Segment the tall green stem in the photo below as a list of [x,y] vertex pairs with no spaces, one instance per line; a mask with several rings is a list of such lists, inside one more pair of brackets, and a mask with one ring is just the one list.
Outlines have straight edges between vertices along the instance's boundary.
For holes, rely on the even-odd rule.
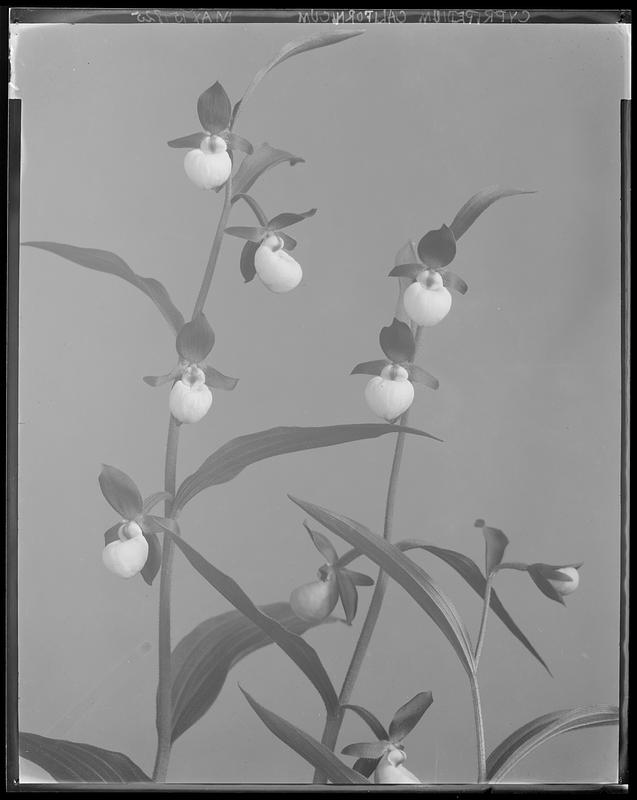
[[[172,725],[171,668],[171,584],[174,547],[171,537],[164,536],[163,540],[160,582],[158,637],[159,672],[157,695],[157,704],[156,723],[158,738],[157,750],[152,780],[165,783],[171,747]],[[171,414],[169,423],[166,447],[164,489],[173,497],[176,490],[176,471],[180,426]],[[168,499],[165,503],[165,516],[169,517],[172,512],[172,501]]]
[[484,727],[478,681],[475,669],[470,680],[474,711],[474,717],[476,732],[478,767],[478,783],[486,783],[486,748],[484,731]]
[[232,177],[230,177],[225,185],[224,204],[211,249],[206,268],[199,293],[194,308],[192,316],[193,320],[203,310],[208,294],[214,273],[223,239],[225,229],[232,206]]
[[[339,695],[339,707],[349,703],[373,634],[381,609],[387,585],[387,575],[380,569],[376,582],[370,605]],[[405,433],[399,433],[396,442],[388,486],[384,521],[383,538],[391,541],[399,477],[405,442]],[[331,750],[334,750],[343,719],[343,710],[327,716],[321,742]],[[313,784],[326,783],[326,777],[322,771],[317,769],[314,774]],[[400,417],[399,424],[406,425],[409,417],[409,409]],[[415,336],[417,345],[423,328],[417,328]]]
[[[172,730],[171,661],[171,588],[174,546],[170,537],[164,537],[162,551],[162,563],[160,577],[158,652],[159,662],[159,677],[158,681],[156,723],[158,739],[153,778],[154,782],[165,782],[170,758]],[[209,292],[231,207],[232,190],[231,177],[226,183],[223,209],[220,216],[201,286],[192,315],[193,320],[203,309]],[[180,426],[171,414],[168,432],[165,461],[165,490],[174,496],[176,491],[176,469]],[[171,503],[167,501],[165,505],[165,516],[169,517],[172,513]]]
[[494,578],[494,573],[491,573],[486,581],[483,606],[482,614],[478,638],[474,653],[475,669],[477,670],[485,638],[488,615],[493,582]]

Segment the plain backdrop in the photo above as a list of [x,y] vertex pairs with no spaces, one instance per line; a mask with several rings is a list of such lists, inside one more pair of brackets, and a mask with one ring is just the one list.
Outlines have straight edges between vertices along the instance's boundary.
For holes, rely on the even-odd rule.
[[[444,440],[408,439],[398,499],[395,538],[419,538],[464,552],[482,564],[482,537],[472,522],[481,516],[510,537],[509,559],[555,563],[583,562],[580,588],[563,608],[543,596],[523,573],[502,573],[496,587],[507,608],[552,668],[552,679],[495,618],[490,621],[480,674],[489,749],[531,718],[555,709],[618,701],[620,372],[619,100],[626,93],[627,39],[616,26],[468,26],[369,25],[363,36],[289,60],[267,76],[245,108],[237,131],[255,144],[267,141],[304,158],[307,163],[273,169],[251,190],[269,215],[318,207],[317,215],[294,228],[305,279],[290,295],[272,295],[257,280],[245,286],[239,272],[240,240],[225,240],[206,310],[218,338],[210,363],[241,380],[233,393],[216,392],[212,410],[200,424],[183,428],[178,469],[182,479],[216,448],[235,436],[279,425],[320,425],[374,421],[363,400],[365,377],[348,375],[355,363],[381,357],[377,335],[394,313],[398,282],[386,277],[399,246],[450,220],[469,196],[491,184],[538,190],[537,194],[504,199],[489,209],[461,240],[453,267],[470,285],[442,324],[426,332],[419,362],[441,380],[438,392],[418,387],[410,422]],[[142,375],[166,373],[176,361],[172,334],[150,301],[129,284],[25,247],[20,262],[19,551],[20,726],[24,730],[120,750],[150,772],[154,756],[158,584],[119,580],[101,566],[102,533],[116,521],[96,482],[102,462],[115,465],[132,475],[145,495],[162,488],[168,389],[145,386]],[[141,274],[161,280],[187,317],[197,292],[224,195],[197,190],[182,170],[184,151],[169,150],[165,141],[197,130],[196,97],[218,79],[236,102],[255,72],[287,42],[320,30],[313,25],[81,25],[31,25],[13,29],[14,83],[23,102],[21,237],[113,250]],[[257,604],[287,599],[292,588],[313,578],[321,562],[287,493],[341,512],[381,532],[393,436],[264,461],[194,499],[182,515],[182,533],[207,559],[234,577]],[[435,703],[406,742],[409,768],[425,782],[472,782],[476,777],[473,713],[466,677],[446,639],[400,588],[392,584],[353,699],[388,722],[395,709],[419,691],[432,690]],[[275,646],[244,659],[232,672],[216,704],[174,747],[168,780],[204,783],[305,783],[312,768],[267,731],[239,693],[238,682],[263,704],[318,738],[324,721],[321,701],[302,674]],[[617,730],[604,728],[568,734],[537,750],[510,774],[513,781],[613,782],[617,775]],[[230,606],[177,555],[174,579],[174,640]],[[364,588],[355,625],[327,625],[306,635],[340,687],[371,593]],[[481,602],[452,570],[423,553],[413,556],[444,586],[476,637]],[[360,719],[347,717],[338,746],[370,737]],[[230,224],[254,224],[250,210],[238,203]]]

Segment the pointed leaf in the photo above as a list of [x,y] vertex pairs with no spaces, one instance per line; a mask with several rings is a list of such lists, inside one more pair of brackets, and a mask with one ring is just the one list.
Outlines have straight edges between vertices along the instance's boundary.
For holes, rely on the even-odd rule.
[[259,246],[256,242],[247,241],[243,247],[241,252],[240,263],[240,271],[245,283],[252,281],[256,275],[256,270],[254,262],[255,255]]
[[268,229],[278,231],[278,230],[295,224],[305,219],[313,216],[318,209],[314,208],[302,213],[282,213],[277,215],[270,220],[268,224]]
[[427,573],[406,556],[396,547],[353,520],[302,500],[290,496],[291,500],[316,520],[359,550],[378,565],[393,579],[400,584],[430,617],[449,641],[470,677],[473,673],[474,663],[472,648],[468,633],[455,608]]
[[428,268],[422,263],[411,263],[402,263],[395,266],[389,273],[389,277],[397,277],[408,278],[416,280],[421,273]]
[[408,370],[409,378],[412,383],[419,383],[427,386],[432,389],[437,390],[439,387],[439,383],[438,379],[416,364],[411,363],[406,366]]
[[293,56],[315,49],[338,43],[359,35],[365,31],[332,30],[319,33],[297,41],[288,43],[278,52],[276,56],[255,75],[242,97],[235,106],[233,113],[233,126],[236,121],[239,111],[248,98],[267,74],[275,67]]
[[543,594],[553,600],[565,606],[566,605],[564,597],[555,589],[536,564],[530,564],[527,569],[529,575],[533,581]]
[[424,264],[433,269],[441,269],[450,263],[454,258],[456,254],[456,240],[453,231],[447,226],[443,224],[440,229],[430,231],[423,236],[420,240],[417,247],[418,256]]
[[535,193],[535,191],[512,189],[507,189],[497,186],[489,187],[473,195],[462,207],[456,215],[450,226],[450,229],[454,235],[456,240],[460,238],[483,212],[491,205],[498,200],[510,196]]
[[124,519],[131,520],[141,513],[143,508],[143,502],[139,491],[133,480],[124,472],[114,467],[104,464],[98,478],[101,490],[106,500]]
[[619,724],[619,710],[616,706],[600,705],[598,706],[580,707],[552,712],[535,719],[515,731],[493,750],[487,760],[487,779],[491,782],[498,782],[523,758],[539,746],[559,734],[585,728]]
[[233,197],[248,192],[257,179],[267,170],[286,161],[292,166],[305,161],[305,159],[295,156],[289,152],[271,147],[268,143],[264,143],[243,160],[233,179]]
[[[438,557],[458,572],[481,599],[485,596],[486,580],[479,567],[473,560],[461,553],[451,550],[442,548],[416,540],[407,540],[395,545],[404,552],[413,549],[422,549]],[[552,674],[546,663],[510,616],[501,602],[496,592],[492,589],[490,604],[490,608],[507,628],[542,665],[551,676]],[[338,563],[345,561],[349,554],[345,554]]]
[[233,132],[227,132],[224,137],[230,150],[239,150],[249,155],[253,153],[254,150],[252,144],[246,139]]
[[377,360],[360,363],[353,368],[350,374],[362,374],[378,376],[386,366],[388,366],[391,362],[386,359],[381,360]]
[[[229,672],[237,663],[250,654],[273,643],[272,638],[263,630],[239,611],[233,610],[208,619],[198,625],[177,644],[172,654],[172,741],[174,741],[199,720],[212,706],[221,692]],[[321,623],[305,621],[296,616],[287,602],[278,602],[259,607],[260,612],[273,619],[292,633],[300,635],[319,624],[335,622],[334,618],[328,618]]]
[[159,376],[144,376],[143,381],[152,387],[156,387],[164,385],[169,382],[177,380],[181,376],[182,372],[180,368],[175,368],[167,374]]
[[167,517],[162,517],[151,515],[147,515],[144,519],[154,526],[154,532],[168,532],[178,536],[179,533],[179,528],[178,524],[174,519]]
[[365,777],[370,777],[375,770],[380,760],[381,759],[370,759],[360,758],[353,764],[353,769]]
[[105,546],[119,540],[118,532],[123,523],[119,522],[114,525],[105,532],[104,535]]
[[168,141],[167,145],[172,148],[178,148],[195,149],[199,148],[203,140],[207,138],[207,134],[203,132],[198,132],[182,137]]
[[213,347],[215,342],[215,335],[210,325],[203,312],[200,312],[194,319],[187,323],[180,329],[176,341],[176,348],[179,355],[188,361],[197,363],[204,359],[209,354]]
[[329,539],[321,533],[313,530],[304,522],[303,524],[313,543],[326,560],[327,564],[332,565],[339,559],[337,553]]
[[263,239],[266,234],[265,228],[252,226],[232,226],[225,229],[225,233],[232,236],[246,240],[250,242],[259,244]]
[[381,329],[379,339],[381,348],[390,361],[399,363],[402,362],[410,362],[414,358],[416,346],[410,326],[394,317],[392,324]]
[[171,536],[175,544],[182,552],[194,569],[234,606],[271,638],[298,666],[318,691],[328,711],[333,711],[337,705],[337,698],[334,688],[315,650],[300,637],[283,627],[280,623],[264,614],[257,608],[234,580],[217,569],[194,549],[179,537],[166,532],[165,536]]
[[162,558],[162,549],[160,541],[154,532],[149,534],[144,534],[149,546],[147,559],[145,564],[140,573],[143,579],[148,585],[152,585],[153,581],[160,569]]
[[340,570],[349,576],[349,577],[356,586],[371,586],[375,583],[374,579],[369,576],[359,572],[354,571],[347,569]]
[[278,232],[278,236],[283,240],[284,246],[285,251],[291,251],[295,249],[297,245],[297,242],[294,238],[283,232]]
[[481,528],[484,536],[485,544],[485,573],[488,577],[501,562],[509,542],[508,538],[501,530],[486,526],[482,520],[476,520],[475,526]]
[[354,712],[369,726],[371,730],[378,739],[384,741],[386,741],[390,738],[388,733],[382,724],[372,712],[361,706],[352,704],[343,704],[340,708],[350,710]]
[[360,743],[353,743],[346,746],[341,750],[341,754],[360,758],[373,759],[380,758],[387,750],[388,746],[388,742],[384,741]]
[[58,782],[109,783],[150,782],[151,778],[144,773],[132,760],[122,753],[103,749],[87,744],[45,737],[31,733],[21,732],[19,736],[19,754],[48,772]]
[[152,510],[159,502],[173,499],[172,498],[172,495],[165,491],[161,491],[152,494],[144,500],[143,505],[142,511],[145,515]]
[[209,387],[226,391],[232,391],[237,385],[239,380],[225,375],[212,367],[207,365],[202,367],[205,374],[205,382]]
[[333,784],[367,784],[366,779],[343,763],[332,751],[303,731],[259,704],[244,690],[239,687],[250,705],[269,730],[278,738],[292,749],[314,767],[324,773]]
[[111,252],[102,250],[78,247],[54,242],[39,241],[23,242],[23,245],[33,247],[47,251],[73,262],[90,269],[118,276],[141,290],[153,301],[173,330],[177,332],[184,322],[182,315],[172,302],[164,286],[158,281],[152,278],[144,278],[135,273],[120,257]]
[[344,571],[336,570],[336,577],[341,602],[345,613],[347,625],[351,625],[356,615],[358,603],[358,595],[355,583],[352,580]]
[[370,423],[319,427],[278,427],[239,437],[228,442],[206,459],[196,472],[186,478],[179,488],[173,506],[173,511],[179,510],[197,494],[210,486],[221,484],[232,479],[248,466],[261,460],[279,455],[377,437],[385,434],[404,432],[441,441],[436,437],[414,428],[385,424]]
[[450,271],[445,269],[442,273],[443,283],[444,286],[457,292],[462,295],[466,294],[468,290],[468,285],[461,277]]
[[232,109],[230,99],[221,84],[217,82],[201,94],[197,103],[197,112],[202,126],[204,130],[211,134],[215,134],[228,128],[230,124]]
[[419,693],[397,710],[389,726],[389,739],[395,743],[402,741],[413,729],[417,724],[433,702],[433,697],[431,691]]

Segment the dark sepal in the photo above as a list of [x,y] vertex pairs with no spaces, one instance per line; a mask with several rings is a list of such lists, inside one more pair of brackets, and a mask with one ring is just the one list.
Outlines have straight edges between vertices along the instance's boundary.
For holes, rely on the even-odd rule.
[[423,236],[420,240],[417,247],[418,256],[422,262],[430,268],[435,269],[440,269],[448,265],[454,258],[456,254],[456,239],[451,229],[447,226],[443,224],[440,229],[430,231]]
[[104,464],[98,478],[101,490],[105,498],[112,508],[125,519],[130,520],[134,519],[142,512],[143,502],[141,495],[134,481],[124,472],[114,467]]
[[405,362],[411,362],[414,357],[416,347],[413,334],[409,325],[394,318],[391,325],[382,328],[379,337],[380,346],[387,358],[396,363]]
[[213,347],[215,342],[215,335],[203,312],[200,312],[194,319],[184,325],[180,330],[176,340],[176,348],[179,355],[187,361],[197,363],[204,359],[209,354]]
[[382,371],[382,369],[392,363],[388,360],[375,360],[373,361],[363,362],[355,366],[352,370],[350,374],[364,374],[378,376]]
[[356,586],[353,580],[344,572],[336,569],[336,576],[339,594],[345,614],[347,624],[351,625],[356,615],[358,603],[358,594]]
[[230,150],[238,150],[249,155],[253,152],[253,146],[248,140],[232,132],[227,132],[223,136]]
[[404,277],[411,278],[415,280],[417,279],[419,275],[427,269],[426,265],[419,263],[404,263],[394,267],[389,273],[389,277]]
[[409,379],[412,383],[417,383],[425,385],[432,389],[437,390],[439,387],[439,383],[438,379],[416,364],[410,363],[405,365],[408,371]]
[[239,379],[233,378],[225,375],[209,365],[204,365],[202,368],[205,374],[205,381],[206,385],[212,388],[230,391],[236,387]]
[[323,534],[310,528],[308,524],[305,521],[303,524],[314,545],[326,560],[327,564],[332,565],[339,559],[336,551],[329,539]]
[[177,148],[194,149],[199,148],[203,140],[207,138],[207,134],[203,132],[198,132],[166,142],[170,148]]
[[299,213],[284,212],[275,216],[269,221],[268,226],[269,229],[275,231],[296,224],[301,221],[314,215],[318,209],[313,208],[305,212]]
[[466,294],[468,290],[468,285],[459,275],[447,270],[445,270],[441,273],[443,281],[443,285],[449,289],[451,289],[462,295]]
[[148,556],[145,564],[140,573],[146,584],[151,585],[154,579],[158,573],[161,566],[162,556],[162,546],[156,534],[153,533],[149,534],[144,534],[148,544]]
[[240,263],[240,270],[245,283],[252,281],[256,275],[256,271],[254,261],[255,255],[259,245],[259,244],[248,240],[243,247],[241,252]]
[[246,226],[232,226],[225,229],[225,233],[254,243],[260,243],[266,235],[267,231],[264,227]]
[[232,110],[230,101],[228,96],[221,84],[217,82],[201,94],[197,103],[197,112],[202,126],[204,130],[211,134],[216,134],[228,128]]

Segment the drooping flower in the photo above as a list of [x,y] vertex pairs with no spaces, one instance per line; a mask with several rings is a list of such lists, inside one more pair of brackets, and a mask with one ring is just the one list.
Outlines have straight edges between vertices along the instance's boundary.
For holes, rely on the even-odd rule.
[[444,224],[440,229],[430,231],[422,237],[418,244],[405,249],[405,258],[411,259],[394,267],[389,274],[393,277],[408,278],[412,281],[405,289],[402,298],[404,310],[411,321],[420,326],[431,327],[442,321],[449,313],[452,303],[452,297],[447,287],[452,288],[464,295],[468,287],[464,281],[446,268],[456,255],[456,241],[452,230]]
[[195,423],[201,420],[210,409],[212,402],[211,388],[233,390],[239,380],[224,375],[212,367],[202,362],[209,354],[215,342],[215,335],[204,314],[200,313],[197,317],[183,326],[179,332],[176,341],[176,347],[179,357],[178,365],[168,374],[161,376],[145,376],[143,381],[154,387],[173,381],[169,399],[169,407],[172,414],[179,423]]
[[412,404],[414,397],[414,383],[421,383],[437,390],[439,384],[436,378],[413,362],[416,346],[413,334],[409,326],[395,318],[391,325],[381,329],[379,339],[381,348],[387,357],[386,359],[360,363],[353,369],[351,374],[365,374],[375,376],[368,383],[365,389],[365,399],[372,412],[381,418],[391,422],[400,417]]
[[367,575],[344,568],[338,564],[338,555],[328,538],[319,532],[311,529],[303,523],[312,541],[327,562],[317,572],[318,580],[300,586],[293,590],[290,597],[290,604],[294,613],[301,619],[314,622],[321,622],[329,616],[335,607],[340,597],[346,617],[347,624],[351,624],[356,614],[358,599],[357,586],[373,586],[374,580]]
[[413,729],[433,702],[432,692],[420,692],[396,711],[387,730],[371,711],[358,705],[346,705],[342,707],[356,713],[366,722],[376,737],[378,741],[353,743],[342,749],[342,754],[358,757],[353,769],[368,778],[374,772],[374,781],[378,784],[422,784],[421,780],[403,766],[406,759],[406,755],[403,740]]
[[123,471],[104,464],[98,479],[101,490],[106,500],[122,519],[104,533],[105,545],[102,554],[102,560],[107,569],[123,578],[135,577],[140,571],[146,583],[151,584],[159,568],[161,561],[161,547],[156,534],[167,530],[176,532],[176,523],[171,519],[153,515],[149,513],[159,501],[171,499],[167,492],[159,492],[150,496],[144,501],[134,481]]
[[261,225],[252,227],[244,226],[235,226],[224,229],[226,233],[246,240],[240,259],[240,270],[245,282],[251,282],[256,275],[268,289],[275,293],[284,293],[292,290],[301,282],[303,274],[300,264],[289,254],[297,245],[297,241],[282,230],[312,216],[317,212],[315,208],[302,213],[285,212],[277,215],[268,221],[254,199],[244,193],[243,197],[259,215]]
[[231,150],[238,149],[249,154],[253,152],[252,144],[230,130],[232,115],[231,101],[220,83],[216,83],[200,95],[197,105],[197,111],[203,131],[169,141],[168,146],[175,148],[187,148],[188,152],[184,159],[184,167],[187,175],[194,184],[200,188],[208,190],[221,188],[227,182],[232,170]]
[[582,563],[563,565],[558,566],[541,563],[527,565],[527,570],[531,578],[542,593],[559,603],[564,604],[563,598],[572,593],[578,588],[580,579],[579,573]]

